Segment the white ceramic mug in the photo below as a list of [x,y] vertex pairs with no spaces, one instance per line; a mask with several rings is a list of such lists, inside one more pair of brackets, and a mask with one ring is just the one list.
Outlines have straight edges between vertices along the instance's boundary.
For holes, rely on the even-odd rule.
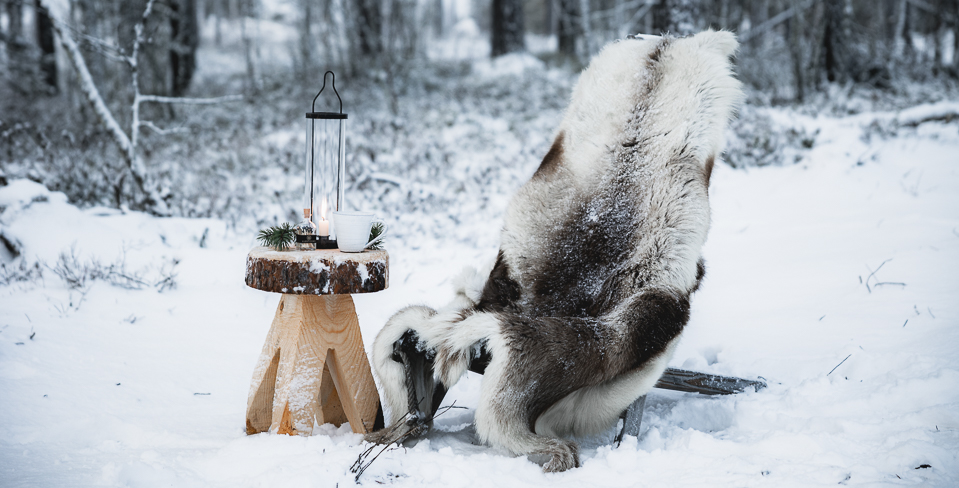
[[332,215],[337,244],[340,251],[352,253],[361,252],[382,239],[386,234],[388,227],[381,219],[375,219],[384,225],[384,232],[375,239],[369,240],[371,229],[374,221],[374,214],[369,212],[345,212],[333,211]]

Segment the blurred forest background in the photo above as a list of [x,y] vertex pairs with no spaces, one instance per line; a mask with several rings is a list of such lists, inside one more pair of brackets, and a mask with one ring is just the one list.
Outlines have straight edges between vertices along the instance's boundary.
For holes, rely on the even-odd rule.
[[959,0],[155,0],[0,0],[0,181],[24,176],[65,194],[77,205],[143,210],[160,215],[221,218],[242,229],[296,218],[304,145],[303,116],[329,68],[337,72],[337,87],[350,116],[348,142],[349,194],[366,208],[395,214],[443,208],[446,220],[487,209],[487,202],[511,193],[531,172],[548,147],[579,70],[607,43],[634,33],[683,35],[708,28],[734,30],[742,43],[736,67],[749,92],[749,103],[734,126],[725,161],[736,167],[795,162],[817,136],[772,120],[760,108],[783,105],[799,111],[842,114],[891,109],[955,97],[959,70]]

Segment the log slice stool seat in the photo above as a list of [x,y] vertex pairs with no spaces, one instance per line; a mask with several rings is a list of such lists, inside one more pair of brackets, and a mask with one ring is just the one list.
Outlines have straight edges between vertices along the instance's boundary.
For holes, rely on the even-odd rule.
[[345,253],[335,250],[278,251],[258,246],[248,253],[245,281],[249,287],[282,294],[274,319],[253,373],[246,415],[246,434],[269,432],[284,434],[311,435],[314,424],[332,423],[338,426],[347,421],[355,433],[366,433],[380,427],[383,422],[379,399],[365,350],[351,294],[381,291],[388,287],[388,254],[385,250]]

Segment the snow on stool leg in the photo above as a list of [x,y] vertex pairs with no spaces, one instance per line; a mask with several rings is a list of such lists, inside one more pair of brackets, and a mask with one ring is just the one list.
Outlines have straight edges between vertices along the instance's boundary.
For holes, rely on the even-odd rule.
[[269,431],[272,420],[272,413],[274,401],[277,372],[280,360],[280,348],[281,334],[285,329],[280,324],[290,319],[293,313],[293,307],[287,310],[287,295],[282,295],[270,329],[253,373],[248,399],[248,406],[246,414],[246,430],[248,435]]
[[280,357],[277,343],[278,338],[274,341],[272,336],[277,335],[272,333],[267,339],[254,371],[248,399],[248,406],[246,416],[246,431],[248,435],[269,431],[272,420],[272,410],[277,371]]
[[253,376],[247,409],[247,434],[268,431],[277,433],[307,435],[312,433],[314,419],[339,425],[348,420],[354,432],[365,433],[371,430],[376,420],[379,400],[366,356],[352,299],[349,295],[283,295]]

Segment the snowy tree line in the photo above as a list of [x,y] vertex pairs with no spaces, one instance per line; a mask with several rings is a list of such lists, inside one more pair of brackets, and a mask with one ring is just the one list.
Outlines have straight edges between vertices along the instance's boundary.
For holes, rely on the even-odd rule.
[[[959,0],[341,0],[0,0],[0,114],[0,177],[30,177],[82,204],[142,209],[161,214],[220,217],[235,223],[291,220],[302,155],[302,112],[318,88],[318,73],[334,68],[350,118],[350,191],[390,212],[405,213],[468,203],[482,212],[497,193],[507,194],[528,175],[516,160],[533,161],[544,155],[578,69],[606,43],[635,32],[684,34],[707,28],[736,30],[743,45],[736,65],[754,104],[806,103],[815,108],[835,90],[869,90],[873,99],[930,99],[954,92],[959,71]],[[814,136],[792,129],[779,131],[760,115],[744,112],[729,162],[739,167],[791,159],[814,143]],[[481,76],[480,65],[515,53],[568,74],[560,77],[540,68],[498,77]]]

